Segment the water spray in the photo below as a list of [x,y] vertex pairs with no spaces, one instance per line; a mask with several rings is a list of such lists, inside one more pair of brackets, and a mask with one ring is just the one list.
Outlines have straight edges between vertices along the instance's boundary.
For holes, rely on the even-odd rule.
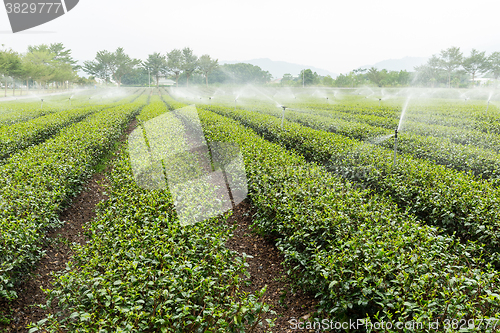
[[397,150],[397,142],[398,128],[395,129],[394,142],[394,151],[393,168],[394,168],[396,164]]
[[281,129],[283,129],[283,125],[284,121],[285,109],[288,107],[284,106],[280,106],[283,108],[282,117],[281,125]]

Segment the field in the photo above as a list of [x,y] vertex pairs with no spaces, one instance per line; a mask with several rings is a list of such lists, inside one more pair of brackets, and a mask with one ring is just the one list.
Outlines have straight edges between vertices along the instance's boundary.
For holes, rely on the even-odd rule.
[[[0,102],[0,308],[0,330],[13,331],[98,332],[291,332],[300,327],[330,331],[404,331],[396,324],[411,325],[413,331],[495,331],[500,317],[500,110],[500,96],[493,90],[478,90],[270,88],[247,86],[230,88],[194,88],[95,90],[38,99]],[[29,306],[41,303],[38,311]]]

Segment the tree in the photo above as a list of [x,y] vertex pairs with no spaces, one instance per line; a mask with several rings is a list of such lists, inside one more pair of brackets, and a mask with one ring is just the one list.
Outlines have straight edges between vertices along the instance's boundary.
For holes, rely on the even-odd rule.
[[181,67],[182,71],[186,74],[187,81],[187,87],[189,84],[189,77],[195,72],[198,67],[198,57],[194,55],[192,50],[189,48],[184,48],[182,51],[182,62]]
[[325,86],[333,86],[334,82],[334,79],[329,75],[328,75],[322,78],[322,84]]
[[398,84],[398,85],[402,86],[406,86],[410,84],[411,78],[411,74],[405,70],[401,70],[398,74],[398,80],[397,78]]
[[350,78],[348,75],[340,74],[336,77],[335,82],[335,86],[340,87],[347,87],[352,83]]
[[112,77],[119,86],[121,85],[121,80],[124,75],[132,72],[135,66],[139,64],[141,61],[129,57],[125,52],[123,48],[119,47],[115,52],[101,51],[98,52],[94,61],[85,61],[84,64],[83,70],[89,74],[96,76],[107,81],[109,77]]
[[[0,52],[0,73],[4,76],[5,80],[5,96],[7,96],[7,77],[11,77],[14,79],[21,72],[22,68],[21,64],[21,60],[18,54],[11,50],[8,50]],[[14,93],[15,91],[15,81],[13,84]]]
[[500,52],[493,52],[488,58],[488,64],[489,62],[488,70],[493,76],[497,80],[500,76]]
[[381,82],[383,78],[383,74],[385,74],[378,70],[374,67],[371,67],[368,71],[367,76],[369,80],[381,88],[382,84]]
[[178,85],[178,81],[180,74],[182,71],[182,53],[179,49],[175,49],[173,50],[167,54],[167,71],[175,76],[176,84],[177,87]]
[[54,43],[49,46],[48,50],[54,54],[54,60],[59,63],[62,63],[71,65],[72,69],[75,71],[81,68],[81,66],[77,65],[77,61],[71,56],[71,50],[65,48],[62,43]]
[[73,68],[74,68],[71,64],[67,63],[59,62],[53,62],[52,65],[53,71],[52,76],[52,80],[55,82],[60,82],[62,83],[76,80],[77,76],[76,73]]
[[284,74],[281,80],[281,84],[284,85],[290,85],[294,83],[294,79],[292,75],[289,73],[285,73],[287,74]]
[[143,86],[148,85],[149,81],[149,76],[147,71],[145,71],[143,67],[139,68],[135,68],[131,73],[125,74],[122,78],[122,84],[129,85]]
[[304,86],[305,85],[311,85],[313,84],[315,80],[315,76],[311,69],[304,69],[306,70],[302,70],[299,75],[302,80]]
[[451,87],[451,79],[452,73],[460,67],[462,63],[463,56],[461,52],[459,47],[451,47],[447,49],[440,52],[440,58],[439,63],[441,68],[447,73],[448,81],[448,87]]
[[214,69],[218,67],[218,60],[212,60],[210,56],[208,55],[203,55],[199,58],[198,62],[199,70],[204,76],[206,81],[206,85],[208,88],[208,76]]
[[[43,44],[32,46],[28,46],[28,53],[35,54],[42,58],[46,59],[43,64],[51,68],[51,76],[47,80],[54,82],[58,87],[60,82],[62,84],[67,81],[72,81],[77,78],[76,71],[81,67],[77,65],[77,61],[71,56],[71,50],[66,50],[62,43],[54,43],[49,46],[45,44]],[[23,77],[26,78],[27,74]]]
[[142,63],[143,68],[156,78],[156,83],[157,89],[159,86],[159,77],[164,73],[167,71],[167,61],[165,56],[163,56],[159,53],[154,53],[150,55],[149,55],[147,60],[146,61]]
[[428,63],[415,67],[416,76],[415,81],[419,82],[423,84],[430,84],[433,88],[436,83],[440,81],[443,71],[440,65],[440,60],[437,55],[433,55],[427,62]]
[[112,73],[111,74],[110,64],[113,60],[112,61],[113,55],[108,51],[105,50],[97,52],[96,56],[94,61],[85,61],[84,63],[83,70],[88,74],[108,82]]
[[466,72],[472,75],[472,80],[474,85],[475,75],[485,73],[488,71],[488,64],[486,56],[484,51],[480,52],[475,49],[472,49],[470,56],[465,58],[463,61],[462,66]]
[[36,81],[40,87],[43,87],[44,83],[50,81],[53,77],[54,70],[52,66],[54,54],[50,52],[47,48],[39,47],[31,47],[31,46],[27,48],[29,50],[23,58],[23,63],[24,73],[25,77],[30,78],[34,81]]
[[124,75],[129,73],[133,71],[134,67],[140,63],[140,60],[130,58],[125,52],[123,48],[119,47],[113,54],[112,61],[110,65],[110,69],[112,73],[113,77],[120,87],[121,83],[121,80]]

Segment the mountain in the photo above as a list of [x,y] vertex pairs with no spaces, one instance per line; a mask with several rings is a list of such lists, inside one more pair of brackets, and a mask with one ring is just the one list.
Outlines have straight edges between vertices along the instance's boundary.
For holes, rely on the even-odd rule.
[[426,57],[406,57],[399,59],[390,59],[381,61],[376,63],[372,65],[364,65],[359,68],[365,68],[370,69],[368,68],[374,67],[380,70],[385,69],[389,71],[396,71],[405,70],[409,72],[413,72],[415,67],[423,64],[427,62],[428,58]]
[[251,64],[260,68],[265,71],[269,71],[274,78],[282,78],[284,74],[292,74],[292,76],[298,76],[303,69],[310,69],[314,72],[316,72],[320,75],[324,76],[329,75],[334,78],[339,74],[331,72],[327,70],[311,66],[295,64],[282,61],[274,61],[270,59],[266,58],[261,58],[259,59],[255,59],[244,61],[219,61],[220,64],[225,64],[246,63]]

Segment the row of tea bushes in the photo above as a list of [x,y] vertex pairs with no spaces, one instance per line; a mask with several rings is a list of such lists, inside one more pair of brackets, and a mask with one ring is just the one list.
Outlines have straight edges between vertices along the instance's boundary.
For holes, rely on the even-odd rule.
[[43,255],[41,248],[45,232],[51,228],[62,225],[57,216],[62,209],[78,191],[83,181],[92,174],[92,170],[119,137],[125,126],[145,103],[147,98],[143,96],[134,102],[99,112],[78,123],[61,130],[57,136],[39,145],[21,151],[13,155],[8,162],[0,167],[0,297],[9,299],[16,298],[14,284],[25,276],[31,268]]
[[415,101],[411,99],[400,99],[399,105],[395,105],[393,100],[389,106],[373,107],[372,103],[365,103],[361,100],[354,103],[344,103],[341,101],[332,105],[323,103],[291,103],[295,107],[318,112],[339,113],[354,114],[362,118],[369,116],[374,116],[383,119],[387,123],[398,124],[402,112],[401,108],[408,102],[407,110],[405,114],[405,120],[430,125],[441,125],[454,127],[458,127],[464,129],[474,129],[479,131],[499,133],[500,127],[498,120],[499,112],[495,106],[491,105],[486,113],[486,103],[482,104],[447,101],[440,102],[436,100],[432,100],[428,102],[423,102]]
[[[431,115],[420,116],[420,119],[412,119],[408,116],[409,112],[405,116],[402,125],[402,131],[425,136],[434,136],[440,138],[446,138],[455,143],[466,145],[472,145],[500,152],[500,139],[499,132],[495,130],[491,130],[489,127],[492,122],[497,122],[494,115],[477,115],[470,119],[470,110],[464,109],[459,112],[454,110],[450,111],[462,120],[459,124],[445,124],[438,121]],[[364,123],[372,126],[385,128],[389,130],[393,130],[398,127],[401,111],[395,112],[393,116],[358,113],[358,108],[348,108],[342,111],[338,111],[337,108],[326,108],[321,105],[311,105],[303,110],[317,115],[336,118]],[[432,121],[422,121],[428,118],[435,119]],[[477,125],[476,117],[483,126]]]
[[61,129],[79,121],[96,112],[103,110],[106,107],[100,106],[94,106],[85,108],[62,111],[39,117],[28,121],[0,127],[0,160],[4,159],[18,151],[41,142],[57,134]]
[[[328,108],[321,104],[313,104],[296,109],[292,108],[295,113],[303,114],[307,114],[307,118],[314,119],[318,117],[322,123],[329,117],[331,125],[327,124],[322,125],[334,129],[337,122],[342,121],[351,122],[353,128],[360,127],[356,123],[362,124],[364,131],[362,136],[358,135],[357,139],[370,139],[382,132],[384,128],[387,133],[393,133],[394,129],[398,127],[399,122],[400,110],[397,118],[379,115],[357,113],[357,108],[347,108],[342,111],[338,111],[337,107],[333,108]],[[490,150],[500,153],[500,136],[493,132],[489,133],[486,129],[482,130],[468,129],[463,127],[445,126],[439,123],[431,124],[425,122],[413,121],[405,117],[402,126],[402,135],[410,134],[424,136],[430,136],[448,140],[452,143],[463,145],[471,145]],[[276,109],[268,104],[262,104],[245,106],[244,108],[259,112],[272,110],[276,113]],[[293,112],[288,109],[286,113],[287,117],[295,117]],[[459,115],[463,118],[468,115],[462,113]]]
[[[410,131],[399,134],[398,151],[422,159],[431,161],[461,171],[470,172],[482,179],[498,179],[500,175],[500,157],[497,152],[472,146],[453,143],[450,139],[442,137],[424,136],[414,134]],[[392,150],[395,141],[391,137],[393,131],[356,122],[317,115],[293,111],[285,111],[285,119],[315,129],[339,134],[351,138],[381,145]],[[274,108],[259,108],[258,112],[281,118],[282,114]],[[494,135],[499,142],[500,149],[500,136]],[[489,141],[490,148],[494,142]],[[206,106],[207,110],[213,106]]]
[[[470,254],[481,252],[475,244],[462,245],[456,238],[441,234],[434,227],[423,225],[413,217],[399,210],[395,204],[383,197],[360,190],[320,166],[306,162],[304,158],[276,144],[270,143],[239,123],[211,112],[199,110],[206,138],[210,141],[232,141],[239,145],[243,154],[247,172],[250,199],[257,212],[254,222],[260,232],[277,237],[277,245],[284,254],[290,271],[300,286],[315,293],[320,300],[320,310],[326,315],[338,321],[360,318],[368,318],[373,321],[428,322],[436,320],[498,318],[500,311],[500,298],[497,292],[500,281],[499,274],[488,264]],[[261,120],[261,124],[272,125]]]
[[[99,205],[97,217],[85,228],[90,240],[84,245],[75,247],[75,256],[66,271],[59,273],[53,288],[47,291],[52,307],[62,310],[58,316],[49,316],[42,327],[50,331],[108,332],[125,331],[148,332],[246,332],[259,323],[261,314],[269,311],[269,307],[258,300],[266,290],[253,294],[242,293],[241,287],[245,282],[246,256],[241,257],[225,247],[225,242],[231,235],[233,228],[227,225],[223,219],[210,219],[193,225],[181,226],[177,217],[174,200],[168,190],[142,190],[135,181],[127,152],[124,148],[118,153],[108,177],[109,183],[106,192],[110,198]],[[152,95],[152,103],[143,109],[138,118],[143,123],[165,112],[167,106]],[[170,132],[183,125],[173,118],[164,130]]]
[[387,195],[402,208],[430,224],[443,228],[450,234],[456,233],[463,241],[478,241],[484,244],[492,262],[499,264],[500,226],[500,189],[486,181],[478,180],[473,176],[403,154],[398,155],[397,167],[393,168],[393,152],[389,149],[367,144],[335,134],[316,130],[293,123],[285,122],[282,130],[280,120],[271,116],[223,107],[210,107],[213,111],[237,120],[254,130],[268,140],[279,143],[289,149],[299,152],[308,160],[326,165],[330,170],[377,192]]
[[62,111],[78,108],[87,108],[93,106],[97,106],[101,104],[108,104],[112,105],[118,103],[124,97],[116,98],[96,98],[89,95],[84,95],[73,97],[70,104],[68,95],[64,97],[58,96],[52,96],[44,98],[44,102],[42,107],[41,100],[33,101],[32,99],[25,101],[0,102],[0,126],[9,125],[34,119],[43,116]]

